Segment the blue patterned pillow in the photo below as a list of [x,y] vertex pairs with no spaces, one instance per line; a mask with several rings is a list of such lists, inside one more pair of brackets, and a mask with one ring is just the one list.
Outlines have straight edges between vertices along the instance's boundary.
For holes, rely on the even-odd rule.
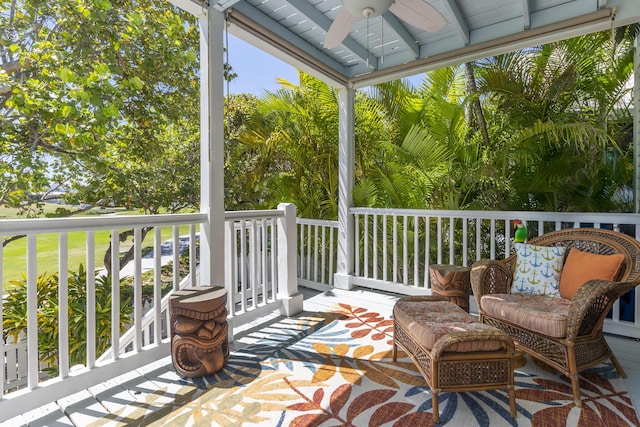
[[513,282],[511,293],[517,293],[537,295],[542,295],[554,297],[560,297],[559,290],[559,279],[563,264],[565,251],[565,247],[539,246],[520,243],[516,243],[515,248],[517,256]]

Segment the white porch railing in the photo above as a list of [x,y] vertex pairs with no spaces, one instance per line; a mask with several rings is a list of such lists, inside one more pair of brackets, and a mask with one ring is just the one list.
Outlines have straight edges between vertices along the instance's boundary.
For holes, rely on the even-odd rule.
[[[115,242],[120,230],[134,228],[138,237],[143,227],[155,226],[153,243],[154,253],[161,253],[160,227],[172,226],[173,289],[197,284],[197,229],[207,217],[203,214],[170,215],[67,219],[0,221],[0,237],[26,233],[28,316],[27,340],[16,345],[0,340],[0,354],[4,355],[5,368],[0,371],[0,379],[5,392],[0,398],[0,422],[29,409],[90,386],[169,354],[167,314],[168,296],[160,298],[160,257],[153,257],[154,287],[153,309],[145,314],[140,290],[142,270],[142,243],[135,243],[136,256],[133,263],[134,303],[133,325],[122,335],[117,327],[111,330],[111,341],[116,344],[104,355],[97,355],[90,345],[85,365],[73,369],[69,364],[65,297],[60,300],[59,375],[43,380],[36,350],[38,346],[36,286],[38,252],[37,235],[57,233],[60,248],[58,270],[66,272],[68,263],[67,234],[77,231],[85,232],[87,271],[95,271],[95,232],[108,229]],[[616,229],[640,237],[640,216],[631,214],[601,214],[467,211],[433,211],[351,208],[355,234],[354,250],[355,260],[351,284],[406,294],[430,292],[428,265],[435,263],[451,263],[469,265],[479,258],[502,258],[511,251],[511,219],[525,220],[531,236],[565,227],[591,226]],[[331,289],[336,268],[337,222],[300,219],[294,225],[295,209],[283,204],[275,211],[227,212],[226,233],[226,276],[224,280],[229,296],[230,326],[239,326],[277,308],[287,312],[297,290],[291,279],[298,268],[298,282],[319,289]],[[640,303],[635,292],[615,303],[612,317],[605,325],[606,331],[634,337],[640,337]],[[180,226],[189,226],[188,247],[190,258],[189,274],[181,278],[178,269]],[[95,291],[95,277],[88,275],[87,334],[89,342],[96,342],[95,307],[90,300]],[[112,314],[116,320],[119,316],[119,273],[111,281],[115,302]],[[61,293],[65,296],[67,276],[60,274]],[[0,247],[0,277],[2,277],[2,261],[7,262]],[[112,262],[118,266],[118,257],[114,255]]]
[[297,218],[298,228],[298,260],[297,267],[299,284],[316,290],[325,291],[333,287],[333,281],[337,263],[337,237],[338,225],[337,221]]
[[[429,265],[445,263],[469,266],[477,260],[485,258],[501,259],[512,252],[512,219],[525,220],[530,238],[553,230],[571,227],[590,227],[614,229],[638,238],[640,234],[640,214],[523,212],[414,210],[351,208],[350,212],[354,222],[354,264],[350,284],[401,294],[419,294],[430,293]],[[299,237],[298,268],[299,284],[324,289],[331,288],[336,264],[335,260],[337,232],[337,221],[326,221],[298,219]],[[610,319],[605,321],[605,331],[636,338],[640,337],[640,293],[633,291],[616,302]],[[471,298],[472,310],[475,301]]]
[[[4,356],[4,369],[0,369],[0,379],[4,392],[0,394],[0,422],[33,408],[107,380],[169,354],[168,295],[161,296],[160,276],[163,256],[154,256],[152,263],[154,282],[151,309],[144,313],[142,308],[150,303],[142,297],[142,246],[141,231],[143,227],[153,227],[153,254],[162,254],[161,227],[173,227],[171,240],[173,268],[173,289],[197,285],[198,228],[206,219],[206,214],[194,214],[34,220],[0,220],[0,238],[20,234],[26,234],[27,286],[27,340],[16,343],[10,338],[0,340],[0,355]],[[227,230],[225,244],[227,275],[218,285],[225,285],[228,292],[230,330],[278,308],[287,313],[302,305],[295,284],[295,276],[289,278],[286,264],[295,262],[295,206],[284,204],[276,210],[226,213]],[[134,229],[133,282],[133,323],[123,334],[117,326],[111,328],[110,341],[112,345],[104,355],[96,354],[95,344],[88,346],[86,360],[82,366],[71,367],[69,359],[68,296],[68,234],[77,231],[85,232],[86,271],[96,271],[95,234],[98,230],[109,230],[114,247],[111,261],[114,266],[111,283],[112,306],[111,319],[113,324],[119,325],[121,304],[118,236],[120,231]],[[59,243],[59,330],[58,359],[59,374],[53,378],[44,378],[38,359],[38,307],[36,282],[38,253],[37,236],[52,233],[57,234]],[[87,274],[86,287],[87,299],[86,342],[96,343],[95,275]],[[186,240],[180,236],[180,226],[188,226],[189,273],[181,278],[179,270],[180,242]],[[0,246],[0,278],[3,264],[14,261],[6,259]],[[2,310],[0,306],[0,323],[2,319]]]

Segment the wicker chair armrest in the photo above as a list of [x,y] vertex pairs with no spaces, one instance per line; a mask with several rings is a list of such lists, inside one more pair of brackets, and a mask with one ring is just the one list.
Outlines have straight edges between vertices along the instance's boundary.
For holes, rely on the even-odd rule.
[[449,350],[451,346],[461,342],[478,341],[485,341],[489,340],[494,341],[500,341],[509,356],[513,355],[515,348],[512,339],[504,332],[497,330],[483,330],[479,331],[469,331],[451,332],[439,338],[435,343],[431,352],[432,359],[440,358],[441,354]]
[[512,271],[503,260],[480,260],[473,264],[470,275],[471,286],[479,308],[481,308],[480,300],[483,295],[499,293],[509,293],[512,280]]
[[603,280],[590,280],[579,288],[572,299],[572,303],[569,310],[567,322],[567,340],[571,341],[578,336],[592,333],[595,328],[601,328],[604,317],[609,310],[611,305],[620,297],[639,285],[635,282],[615,282]]

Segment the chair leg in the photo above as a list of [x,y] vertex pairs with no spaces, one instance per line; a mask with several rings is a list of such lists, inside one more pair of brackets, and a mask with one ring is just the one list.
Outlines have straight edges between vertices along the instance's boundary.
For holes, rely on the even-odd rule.
[[392,348],[392,358],[393,362],[397,362],[397,345],[394,339],[394,342]]
[[439,413],[438,396],[438,392],[434,390],[432,390],[432,402],[433,420],[434,424],[439,424]]
[[580,408],[582,406],[581,402],[579,380],[578,375],[578,371],[576,361],[575,349],[572,344],[567,346],[566,353],[567,364],[568,370],[568,377],[570,378],[573,392],[575,405]]
[[516,418],[517,416],[516,406],[515,391],[515,386],[513,385],[509,385],[508,388],[509,402],[510,406],[510,410],[512,417]]
[[576,405],[576,407],[582,407],[581,403],[580,390],[579,381],[577,373],[575,374],[571,374],[570,377],[574,397],[574,401]]
[[627,375],[617,359],[613,353],[611,351],[610,356],[610,358],[615,368],[619,375],[623,378],[627,378]]

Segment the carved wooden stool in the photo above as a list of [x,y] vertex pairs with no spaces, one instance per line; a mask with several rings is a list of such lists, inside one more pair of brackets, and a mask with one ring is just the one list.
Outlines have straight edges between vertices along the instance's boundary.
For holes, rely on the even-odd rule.
[[442,296],[447,298],[452,302],[460,307],[467,312],[469,312],[470,278],[470,274],[471,268],[460,266],[444,264],[436,264],[429,266],[432,294]]
[[173,364],[177,372],[184,377],[197,377],[214,373],[220,370],[229,359],[227,311],[226,307],[227,295],[226,289],[222,287],[206,287],[200,286],[176,291],[169,300],[171,343]]

